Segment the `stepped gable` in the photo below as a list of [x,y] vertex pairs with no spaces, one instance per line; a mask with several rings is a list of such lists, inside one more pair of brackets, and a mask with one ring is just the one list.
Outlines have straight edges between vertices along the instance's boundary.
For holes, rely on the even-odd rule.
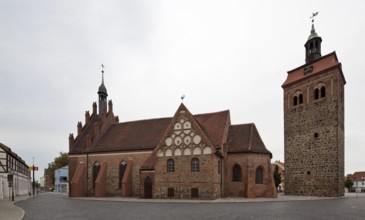
[[90,118],[90,121],[83,126],[81,134],[78,134],[75,140],[75,142],[72,152],[70,148],[70,153],[84,152],[85,151],[84,149],[87,145],[87,136],[88,134],[92,136],[94,133],[94,126],[95,122],[101,123],[101,118],[96,115],[97,114],[92,114]]
[[249,123],[251,124],[231,125],[229,129],[227,140],[228,153],[250,153],[248,152],[257,153],[270,154],[270,158],[272,155],[270,151],[266,149],[266,148],[262,140],[254,123]]
[[[130,150],[152,150],[156,147],[163,136],[170,123],[173,118],[163,118],[142,120],[112,124],[94,146],[92,146],[88,149],[79,147],[80,146],[86,146],[86,138],[81,138],[77,143],[77,147],[75,147],[72,153],[91,152],[129,151]],[[229,110],[219,112],[195,115],[194,117],[202,127],[204,131],[211,140],[214,146],[220,146],[224,142],[223,137],[226,122],[229,117]],[[92,131],[92,126],[86,126],[86,132],[83,132],[83,136],[88,130]],[[91,122],[94,122],[95,118],[91,118]]]
[[[338,60],[337,56],[335,52],[333,52],[329,54],[320,58],[316,59],[314,63],[309,64],[305,64],[288,72],[287,78],[283,84],[282,86],[283,88],[293,83],[313,77],[313,75],[316,75],[328,70],[332,68],[336,68],[337,67],[340,69],[341,75],[345,83],[346,82],[343,73],[342,74],[341,64]],[[305,74],[305,68],[310,68],[312,69],[309,73]]]

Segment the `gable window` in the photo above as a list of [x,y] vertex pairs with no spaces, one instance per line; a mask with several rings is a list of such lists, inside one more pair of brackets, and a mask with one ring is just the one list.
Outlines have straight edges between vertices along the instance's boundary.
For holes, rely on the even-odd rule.
[[237,164],[233,166],[232,173],[232,180],[233,182],[237,182],[241,181],[241,167]]
[[258,184],[263,184],[263,171],[262,167],[257,167],[255,174],[255,183]]
[[98,161],[96,161],[93,166],[93,188],[95,188],[95,183],[100,169],[100,165]]
[[174,172],[174,160],[172,159],[168,159],[167,162],[167,172]]
[[199,160],[197,158],[193,158],[191,162],[191,171],[194,172],[198,172],[200,171],[199,166]]
[[122,181],[126,168],[127,164],[126,161],[122,160],[124,161],[121,161],[119,168],[119,187],[121,190],[122,186]]

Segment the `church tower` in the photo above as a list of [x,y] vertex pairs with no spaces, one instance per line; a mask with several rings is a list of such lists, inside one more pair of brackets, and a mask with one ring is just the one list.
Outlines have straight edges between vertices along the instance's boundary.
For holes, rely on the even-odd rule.
[[322,40],[315,31],[313,21],[311,31],[305,46],[305,64],[294,69],[288,72],[287,78],[282,86],[284,92],[283,96],[284,108],[284,131],[285,165],[285,194],[292,195],[324,196],[333,197],[344,196],[344,86],[346,82],[342,71],[342,67],[335,52],[330,53],[324,56],[321,55],[321,44]]
[[107,113],[107,99],[108,93],[107,95],[107,90],[104,84],[104,67],[102,64],[102,82],[100,86],[99,87],[98,91],[99,99],[98,104],[99,102],[99,115],[102,115],[103,113]]

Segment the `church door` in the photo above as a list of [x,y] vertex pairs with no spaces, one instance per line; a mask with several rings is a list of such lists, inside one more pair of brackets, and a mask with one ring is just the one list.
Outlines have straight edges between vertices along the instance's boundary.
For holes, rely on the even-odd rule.
[[144,194],[145,198],[152,198],[152,179],[149,177],[148,176],[145,180],[144,185]]

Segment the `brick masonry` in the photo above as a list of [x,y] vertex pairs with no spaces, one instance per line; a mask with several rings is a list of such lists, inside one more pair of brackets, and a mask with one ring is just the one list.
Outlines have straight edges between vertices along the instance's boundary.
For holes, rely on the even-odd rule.
[[[320,196],[343,196],[344,194],[344,113],[344,82],[340,68],[333,68],[300,81],[284,88],[284,131],[285,153],[285,194]],[[315,99],[314,95],[314,91],[317,85],[325,86],[326,94],[323,98]],[[303,103],[295,106],[293,96],[299,92],[303,94]]]

